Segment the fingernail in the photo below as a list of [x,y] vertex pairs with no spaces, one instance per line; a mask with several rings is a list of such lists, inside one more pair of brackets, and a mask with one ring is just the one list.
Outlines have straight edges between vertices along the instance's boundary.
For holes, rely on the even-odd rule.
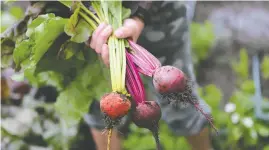
[[121,30],[117,30],[116,32],[115,30],[115,35],[118,37],[122,37],[123,36],[123,32]]

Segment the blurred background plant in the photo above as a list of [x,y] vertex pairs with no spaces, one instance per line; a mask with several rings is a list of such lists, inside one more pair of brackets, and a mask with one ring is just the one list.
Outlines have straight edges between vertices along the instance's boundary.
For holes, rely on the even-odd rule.
[[[229,100],[222,107],[223,93],[214,83],[205,85],[199,88],[199,92],[201,96],[211,107],[215,125],[216,125],[220,132],[218,136],[212,133],[212,138],[214,149],[221,150],[269,150],[269,123],[255,118],[253,96],[255,92],[254,83],[250,78],[249,65],[249,59],[246,49],[240,49],[239,59],[232,61],[230,65],[236,75],[236,89]],[[82,150],[86,147],[89,148],[94,145],[87,125],[82,121],[76,126],[67,129],[62,120],[54,110],[53,104],[45,100],[35,99],[32,93],[28,93],[23,99],[20,105],[8,104],[2,105],[1,114],[1,149],[12,150],[16,150],[33,149],[37,150],[62,149],[78,149]],[[209,20],[204,23],[199,23],[193,22],[191,26],[191,34],[193,53],[193,58],[195,67],[199,67],[199,63],[207,59],[214,44],[215,37],[213,27]],[[130,125],[131,134],[126,137],[123,144],[125,150],[155,150],[155,145],[154,141],[148,130],[138,128],[133,124]],[[189,150],[190,146],[183,137],[177,137],[171,132],[165,123],[161,122],[160,129],[160,137],[163,147],[168,150],[180,149]],[[23,11],[19,6],[5,7],[2,4],[1,13],[1,33],[10,26],[23,17]],[[269,56],[265,56],[261,63],[261,69],[262,77],[267,80],[269,79]],[[267,102],[268,98],[264,97]],[[195,73],[199,76],[199,72]]]

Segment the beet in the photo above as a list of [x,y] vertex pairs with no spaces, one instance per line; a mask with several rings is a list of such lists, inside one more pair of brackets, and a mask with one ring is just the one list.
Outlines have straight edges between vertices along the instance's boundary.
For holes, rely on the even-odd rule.
[[108,128],[110,128],[116,124],[123,116],[127,115],[131,107],[131,103],[129,99],[124,95],[116,93],[117,92],[111,92],[113,93],[106,94],[102,97],[100,103],[100,107],[101,111],[105,114],[105,120],[108,126]]
[[178,92],[184,92],[186,87],[186,82],[187,82],[184,74],[181,70],[175,67],[171,66],[164,66],[159,68],[154,72],[153,79],[153,83],[155,88],[158,92],[162,94]]
[[161,109],[159,105],[154,101],[146,101],[143,103],[139,103],[136,107],[132,114],[132,120],[138,127],[143,128],[149,129],[152,133],[156,142],[157,148],[157,150],[161,150],[161,147],[158,134],[158,123],[161,118]]
[[171,66],[164,66],[159,68],[154,72],[153,79],[153,84],[157,92],[159,92],[162,96],[162,100],[168,101],[168,103],[172,103],[175,107],[179,107],[177,106],[183,107],[188,103],[193,105],[197,111],[201,111],[200,112],[208,121],[216,132],[217,132],[217,130],[213,124],[212,121],[212,117],[204,112],[202,108],[200,106],[198,99],[193,94],[192,89],[192,85],[191,81],[187,79],[187,78],[181,70],[175,67]]

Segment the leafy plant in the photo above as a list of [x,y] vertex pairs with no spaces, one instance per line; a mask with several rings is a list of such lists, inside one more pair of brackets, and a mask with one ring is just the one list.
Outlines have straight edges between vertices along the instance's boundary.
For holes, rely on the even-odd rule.
[[269,56],[264,56],[261,66],[261,68],[263,75],[264,79],[269,79]]
[[212,113],[215,119],[215,123],[222,131],[220,136],[214,137],[214,145],[219,149],[245,149],[254,148],[257,144],[261,148],[265,146],[266,143],[261,140],[269,137],[269,129],[267,128],[268,124],[259,120],[255,118],[253,101],[251,100],[253,95],[255,91],[254,84],[252,80],[248,79],[249,74],[248,71],[248,58],[245,50],[243,48],[240,52],[240,59],[238,63],[233,62],[232,66],[237,74],[238,80],[238,88],[233,94],[229,102],[225,105],[224,110],[219,110],[219,103],[222,95],[220,91],[213,85],[209,85],[205,87],[200,89],[201,95],[212,108]]
[[200,61],[205,59],[207,58],[214,41],[215,36],[213,30],[213,24],[208,21],[207,21],[203,24],[192,22],[192,23],[190,27],[190,31],[192,51],[192,59],[195,65],[196,64],[200,62]]

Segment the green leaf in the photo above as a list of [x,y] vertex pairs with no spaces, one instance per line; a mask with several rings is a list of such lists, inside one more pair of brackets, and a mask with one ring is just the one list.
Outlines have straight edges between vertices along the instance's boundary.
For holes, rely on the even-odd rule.
[[269,79],[269,56],[264,56],[263,61],[261,65],[261,68],[262,74],[264,78],[265,79]]
[[251,101],[250,97],[254,95],[250,94],[240,91],[235,91],[230,99],[230,101],[235,103],[236,105],[236,110],[241,116],[241,114],[244,115],[244,114],[252,109],[253,109],[254,105],[253,106],[253,101]]
[[269,150],[269,145],[267,145],[262,149],[265,150]]
[[78,43],[82,43],[88,40],[92,33],[93,32],[90,26],[85,20],[81,19],[76,27],[76,33],[72,36],[71,41]]
[[81,60],[85,61],[85,59],[84,55],[82,51],[80,51],[76,54],[76,58],[79,60]]
[[33,42],[35,41],[29,40],[25,40],[23,41],[17,45],[15,49],[14,48],[13,58],[16,65],[16,68],[19,68],[21,63],[24,61],[24,60],[29,58],[31,53],[31,49],[32,49],[35,43]]
[[65,26],[64,30],[67,35],[71,36],[71,41],[78,43],[82,43],[88,40],[88,39],[91,35],[93,31],[92,30],[91,26],[83,19],[79,19],[78,13],[79,13],[80,8],[78,7],[68,21],[68,22]]
[[254,94],[255,93],[255,89],[254,82],[251,80],[248,80],[244,81],[241,85],[241,89],[244,90],[242,91],[247,93],[250,94]]
[[249,70],[248,68],[249,64],[248,59],[249,61],[248,56],[246,49],[241,49],[240,52],[240,61],[238,62],[233,62],[232,65],[233,70],[236,72],[237,76],[241,77],[244,80],[248,78],[249,76]]
[[207,22],[203,24],[197,23],[192,23],[190,27],[192,29],[190,30],[192,45],[192,50],[193,48],[192,54],[194,58],[195,63],[197,63],[202,60],[206,59],[208,56],[209,51],[213,44],[215,36],[213,30],[213,25],[209,21],[205,21]]
[[29,38],[30,37],[34,31],[34,29],[40,25],[44,22],[50,19],[55,17],[55,15],[53,14],[46,14],[44,15],[40,15],[35,19],[28,25],[28,30],[27,28],[26,34]]
[[238,127],[234,127],[233,129],[232,127],[232,131],[231,134],[232,132],[232,137],[234,141],[238,141],[242,136],[242,132],[240,128]]
[[76,32],[76,30],[75,30],[79,20],[79,16],[78,16],[80,9],[80,7],[76,8],[76,9],[74,13],[73,13],[69,19],[67,24],[65,26],[64,30],[66,34],[70,36],[74,36],[74,35]]
[[11,41],[13,40],[9,38],[1,38],[1,66],[2,68],[6,68],[11,66],[11,63],[13,59],[12,54],[15,47],[15,42]]
[[222,98],[222,94],[221,90],[217,88],[214,84],[209,84],[211,85],[208,85],[202,89],[203,93],[200,90],[200,94],[202,97],[208,104],[209,105],[213,108],[218,108],[219,106],[220,101]]
[[[64,25],[65,25],[67,21],[68,20],[60,17],[55,17],[55,15],[53,14],[48,14],[46,15],[42,15],[37,18],[39,20],[33,21],[33,23],[29,25],[29,30],[28,28],[27,35],[31,38],[29,39],[33,39],[35,44],[33,48],[31,50],[31,64],[33,65],[37,64],[42,57],[46,52],[51,45],[52,45],[54,41],[58,36],[64,32]],[[52,32],[53,30],[53,34]]]
[[118,22],[122,22],[121,18],[122,16],[121,17],[122,6],[122,2],[120,1],[108,1],[103,3],[107,3],[108,7],[109,5],[108,10],[111,14],[115,20],[114,21]]
[[76,43],[71,41],[68,41],[64,43],[61,48],[59,54],[58,54],[60,58],[67,59],[69,59],[77,53],[83,49],[83,45],[81,44]]
[[257,127],[257,131],[260,136],[264,137],[268,137],[269,135],[269,130],[267,126],[265,124],[265,126],[261,124],[258,124]]
[[[65,121],[69,127],[70,126],[77,124],[80,119],[88,112],[91,101],[95,98],[99,98],[98,96],[102,94],[102,96],[105,92],[109,91],[108,85],[103,79],[103,78],[100,67],[95,58],[95,60],[90,62],[87,66],[79,71],[77,76],[60,94],[55,105],[55,107],[57,111]],[[97,91],[100,90],[102,91]]]
[[83,19],[80,19],[79,17],[80,7],[78,6],[75,10],[75,11],[72,15],[68,21],[68,22],[65,26],[64,30],[67,35],[71,36],[71,41],[78,43],[82,43],[88,40],[88,39],[91,35],[93,31],[93,30],[89,24]]
[[131,10],[124,7],[122,9],[122,20],[129,18],[131,14]]
[[22,8],[15,6],[13,6],[12,8],[11,6],[10,13],[18,19],[21,19],[23,17],[24,13],[22,9]]

